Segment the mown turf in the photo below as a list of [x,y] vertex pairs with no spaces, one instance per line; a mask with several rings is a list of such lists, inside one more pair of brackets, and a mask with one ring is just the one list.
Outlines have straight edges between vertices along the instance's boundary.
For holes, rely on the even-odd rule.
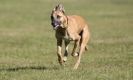
[[83,56],[78,70],[71,70],[75,62],[75,58],[69,57],[65,67],[61,67],[57,62],[56,49],[56,43],[54,35],[54,31],[50,24],[50,14],[52,9],[58,2],[58,0],[0,0],[0,80],[132,80],[133,78],[133,9],[133,1],[131,0],[77,0],[64,0],[60,2],[65,6],[66,14],[77,14],[82,16],[86,19],[90,26],[91,35],[91,39],[89,45],[88,44],[89,49]]

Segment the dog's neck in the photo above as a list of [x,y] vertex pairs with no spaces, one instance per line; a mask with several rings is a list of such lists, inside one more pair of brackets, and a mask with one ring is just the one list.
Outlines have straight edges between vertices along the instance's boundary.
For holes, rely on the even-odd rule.
[[67,25],[69,24],[68,19],[69,19],[67,15],[66,17],[66,25],[64,31],[64,35],[65,33],[64,38],[66,40],[67,40],[71,41],[72,39],[69,34],[68,29],[69,26]]
[[68,27],[68,16],[64,14],[66,19],[63,24],[64,24],[63,26],[66,30]]

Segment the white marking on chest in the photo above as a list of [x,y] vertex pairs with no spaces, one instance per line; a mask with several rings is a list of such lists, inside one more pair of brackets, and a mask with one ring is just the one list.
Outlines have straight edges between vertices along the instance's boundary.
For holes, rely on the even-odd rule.
[[65,31],[65,36],[63,38],[64,40],[68,40],[71,41],[72,39],[68,33],[69,32]]

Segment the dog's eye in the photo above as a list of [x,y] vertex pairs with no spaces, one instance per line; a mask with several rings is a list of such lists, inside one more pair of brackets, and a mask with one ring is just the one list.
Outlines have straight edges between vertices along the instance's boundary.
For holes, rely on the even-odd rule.
[[58,20],[60,18],[62,17],[59,15],[57,15]]

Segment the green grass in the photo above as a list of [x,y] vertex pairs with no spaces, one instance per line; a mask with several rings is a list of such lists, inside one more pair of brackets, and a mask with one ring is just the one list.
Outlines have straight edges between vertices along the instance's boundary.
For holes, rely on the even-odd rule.
[[66,14],[75,14],[83,16],[87,21],[90,25],[91,36],[91,40],[89,44],[89,49],[83,56],[78,70],[71,70],[75,62],[75,58],[72,58],[69,54],[69,59],[65,67],[61,67],[57,62],[56,49],[56,42],[54,34],[54,30],[52,28],[50,24],[50,15],[51,11],[56,4],[58,0],[0,0],[0,80],[132,80],[133,78],[133,9],[133,0],[79,0],[81,1],[73,0],[64,0],[60,2],[65,6]]

